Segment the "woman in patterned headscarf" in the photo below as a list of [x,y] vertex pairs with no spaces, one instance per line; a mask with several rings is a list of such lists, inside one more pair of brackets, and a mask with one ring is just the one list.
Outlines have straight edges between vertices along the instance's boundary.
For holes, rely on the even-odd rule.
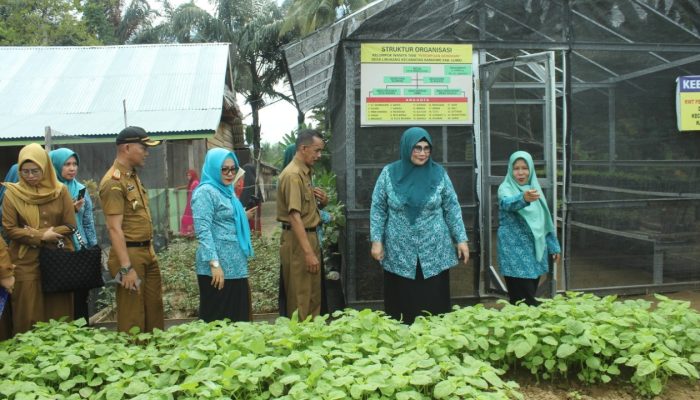
[[526,304],[535,306],[539,304],[535,297],[540,275],[547,273],[549,266],[547,255],[551,256],[555,262],[559,260],[560,247],[556,236],[551,214],[536,176],[532,156],[524,151],[517,151],[510,156],[507,173],[498,190],[499,208],[498,251],[499,271],[505,278],[511,304],[523,300]]
[[457,265],[460,259],[466,264],[469,256],[466,233],[458,200],[452,184],[445,170],[432,159],[432,138],[426,130],[414,126],[403,133],[400,146],[400,159],[388,165],[382,170],[374,188],[370,213],[371,255],[384,267],[384,300],[386,313],[409,324],[418,316],[424,313],[435,314],[450,312],[449,269]]
[[[10,240],[9,250],[12,261],[16,266],[14,273],[16,280],[12,298],[12,321],[15,334],[28,331],[34,323],[67,316],[72,320],[73,314],[72,293],[43,293],[41,286],[41,273],[39,267],[39,252],[41,247],[45,246],[54,248],[59,240],[72,234],[76,221],[73,201],[67,188],[59,182],[48,154],[39,144],[33,143],[22,148],[18,156],[19,176],[19,183],[5,183],[6,190],[3,206],[2,224]],[[64,240],[65,246],[73,250],[72,240]]]

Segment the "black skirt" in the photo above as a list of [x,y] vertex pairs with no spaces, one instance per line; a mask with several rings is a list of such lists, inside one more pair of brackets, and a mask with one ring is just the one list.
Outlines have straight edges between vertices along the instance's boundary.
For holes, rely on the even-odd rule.
[[449,269],[433,277],[425,279],[419,262],[416,269],[416,279],[409,279],[384,270],[384,303],[385,311],[389,316],[406,324],[412,324],[417,316],[424,315],[435,315],[450,312],[450,296]]
[[506,283],[510,300],[510,303],[514,305],[520,301],[524,301],[528,306],[537,306],[541,303],[535,298],[539,282],[539,278],[534,278],[530,279],[526,278],[520,278],[505,276]]
[[250,321],[250,308],[249,287],[247,278],[237,279],[225,279],[223,289],[220,290],[211,285],[212,277],[205,275],[197,275],[200,293],[199,318],[205,322],[209,322],[217,320],[229,319],[233,322],[242,321]]

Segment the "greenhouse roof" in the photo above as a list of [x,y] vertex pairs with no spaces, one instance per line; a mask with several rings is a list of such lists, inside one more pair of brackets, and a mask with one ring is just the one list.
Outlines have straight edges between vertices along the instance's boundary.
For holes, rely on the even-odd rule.
[[106,139],[115,135],[125,126],[125,112],[127,124],[141,126],[155,136],[185,138],[214,133],[220,122],[228,64],[229,45],[225,43],[210,44],[110,46],[92,47],[0,47],[0,142],[10,143],[44,138],[45,126],[50,126],[56,135],[76,136]]
[[[341,41],[426,41],[472,43],[478,49],[516,49],[522,54],[544,50],[572,50],[572,58],[590,65],[590,74],[571,77],[576,85],[607,85],[700,60],[700,0],[670,0],[662,2],[651,0],[602,1],[566,0],[515,1],[503,0],[379,0],[323,29],[287,46],[284,50],[288,61],[292,87],[302,110],[306,111],[326,101],[337,55],[336,51]],[[619,51],[630,50],[643,52],[644,56],[629,60],[625,64],[612,63],[610,58],[598,58],[589,54],[589,50]],[[499,56],[490,51],[486,61],[498,60]]]

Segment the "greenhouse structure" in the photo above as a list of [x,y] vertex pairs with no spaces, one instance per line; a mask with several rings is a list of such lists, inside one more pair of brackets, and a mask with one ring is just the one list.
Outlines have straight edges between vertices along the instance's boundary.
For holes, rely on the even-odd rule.
[[[374,183],[383,166],[399,158],[399,137],[409,125],[425,126],[434,139],[434,159],[446,168],[458,194],[469,236],[470,262],[451,270],[451,292],[454,303],[466,303],[500,291],[496,245],[498,210],[496,191],[505,173],[510,153],[523,149],[533,154],[539,179],[556,220],[557,234],[564,250],[562,261],[552,269],[544,291],[585,290],[600,293],[639,293],[695,287],[700,283],[700,129],[681,128],[679,113],[700,128],[700,100],[693,90],[681,93],[678,84],[700,73],[700,0],[385,0],[376,2],[284,48],[295,97],[304,111],[325,105],[333,133],[329,146],[341,201],[346,205],[347,223],[342,241],[344,287],[349,305],[380,307],[382,298],[382,271],[370,256],[369,211]],[[405,103],[430,103],[423,108]]]

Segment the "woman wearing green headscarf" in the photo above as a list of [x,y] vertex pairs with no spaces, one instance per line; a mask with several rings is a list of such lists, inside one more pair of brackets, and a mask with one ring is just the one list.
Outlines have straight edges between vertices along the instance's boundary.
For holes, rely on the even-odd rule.
[[390,316],[410,325],[417,316],[425,313],[436,314],[450,312],[449,269],[457,265],[460,259],[466,264],[469,256],[467,237],[457,196],[446,171],[432,159],[432,138],[424,128],[414,127],[403,132],[400,145],[400,159],[384,167],[376,183],[372,197],[370,217],[371,256],[380,262],[384,270],[384,296],[385,312]]
[[[92,247],[97,245],[97,238],[93,213],[93,207],[90,195],[86,192],[86,188],[77,178],[80,160],[77,153],[67,148],[60,148],[50,152],[49,156],[56,172],[57,179],[67,187],[71,197],[76,215],[77,230],[83,239],[87,247]],[[89,322],[89,313],[88,304],[89,290],[80,290],[74,292],[74,319],[84,318],[86,322]],[[75,249],[80,249],[80,245],[75,236],[72,236],[73,245]]]
[[538,305],[535,295],[539,281],[539,277],[547,272],[549,267],[547,255],[550,255],[555,262],[559,260],[560,246],[556,237],[553,221],[547,203],[537,179],[531,154],[524,151],[517,151],[510,156],[507,174],[498,190],[499,210],[498,249],[499,267],[501,274],[505,277],[511,304],[522,300],[529,305]]

